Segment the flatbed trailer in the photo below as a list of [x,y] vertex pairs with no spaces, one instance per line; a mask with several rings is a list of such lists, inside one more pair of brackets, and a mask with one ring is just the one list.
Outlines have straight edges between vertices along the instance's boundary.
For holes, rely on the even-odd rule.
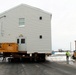
[[13,61],[17,62],[21,61],[19,62],[30,61],[45,61],[45,56],[47,55],[51,55],[51,53],[46,54],[44,53],[34,53],[30,54],[25,51],[19,51],[18,48],[18,44],[16,43],[1,43],[0,46],[0,54],[1,56],[0,57],[3,57],[3,60],[1,61],[5,61],[8,56],[8,62],[15,62]]

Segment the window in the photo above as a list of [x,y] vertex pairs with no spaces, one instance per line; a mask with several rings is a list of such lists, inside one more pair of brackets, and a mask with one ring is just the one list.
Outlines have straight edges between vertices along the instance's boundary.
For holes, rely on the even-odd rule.
[[40,35],[39,38],[42,39],[42,35]]
[[21,39],[21,44],[24,44],[25,43],[25,39]]
[[40,16],[39,19],[42,20],[42,16]]
[[17,39],[17,43],[19,44],[19,39]]
[[19,18],[19,26],[21,27],[25,26],[25,18]]

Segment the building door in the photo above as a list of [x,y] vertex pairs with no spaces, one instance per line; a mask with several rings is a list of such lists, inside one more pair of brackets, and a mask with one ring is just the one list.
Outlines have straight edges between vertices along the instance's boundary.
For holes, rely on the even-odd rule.
[[18,49],[20,51],[26,51],[26,45],[25,38],[23,37],[19,37],[18,39],[17,37]]

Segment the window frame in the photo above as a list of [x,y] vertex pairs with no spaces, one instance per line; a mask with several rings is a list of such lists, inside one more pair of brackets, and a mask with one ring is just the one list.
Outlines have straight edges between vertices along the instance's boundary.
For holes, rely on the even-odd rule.
[[25,44],[25,38],[21,38],[21,44]]
[[19,44],[19,39],[17,39],[17,44]]
[[25,18],[19,18],[19,27],[24,27],[25,25]]

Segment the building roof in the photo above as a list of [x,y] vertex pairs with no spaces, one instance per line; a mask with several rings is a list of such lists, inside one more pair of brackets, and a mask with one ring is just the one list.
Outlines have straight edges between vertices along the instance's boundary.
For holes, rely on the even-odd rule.
[[17,6],[8,10],[3,12],[4,13],[0,13],[0,15],[8,12],[12,10],[22,6],[30,8],[44,13],[48,14],[52,16],[52,14],[43,10],[29,5],[25,4],[21,4]]

